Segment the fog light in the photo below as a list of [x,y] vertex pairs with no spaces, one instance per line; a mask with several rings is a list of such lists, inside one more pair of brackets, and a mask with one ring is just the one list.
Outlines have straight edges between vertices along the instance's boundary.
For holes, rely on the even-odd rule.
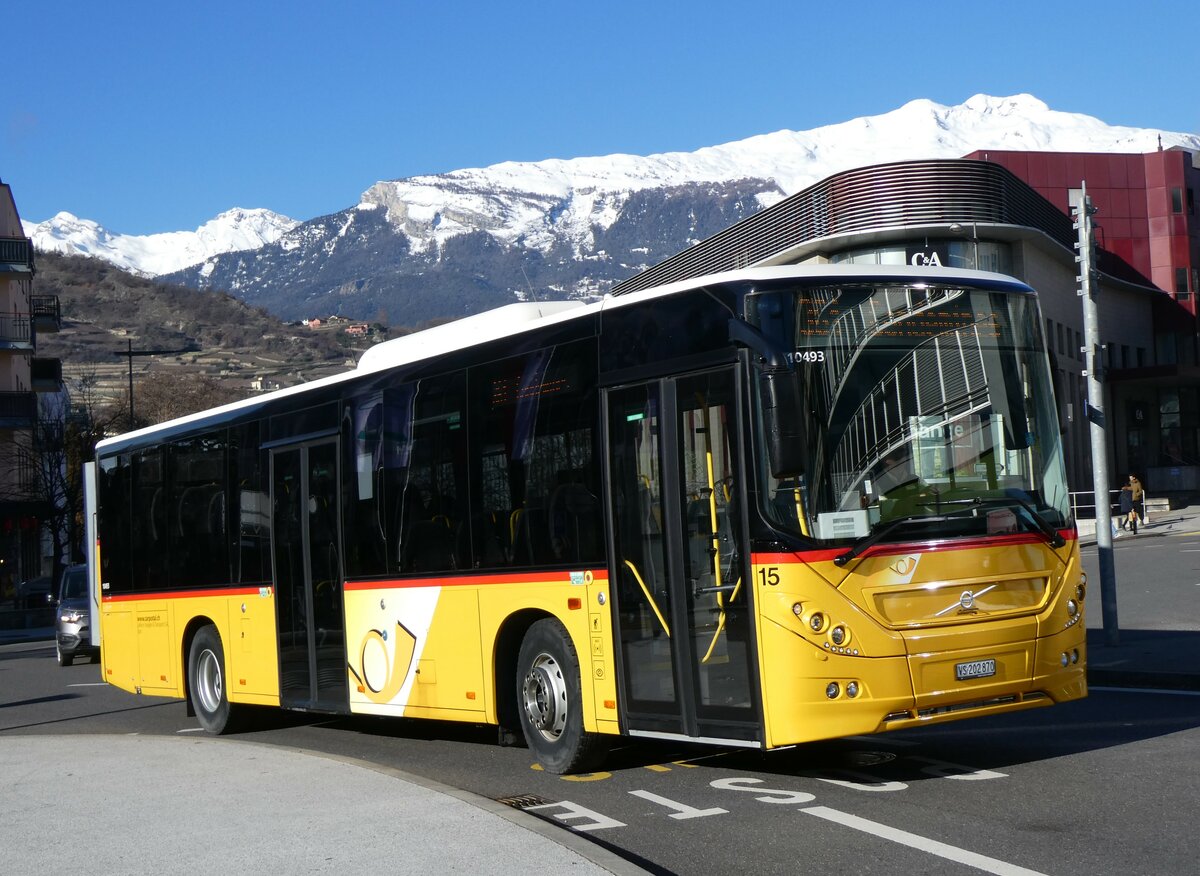
[[857,696],[859,692],[859,690],[857,682],[852,681],[847,683],[846,688],[846,693],[848,697],[853,698]]
[[1060,660],[1061,664],[1064,668],[1068,666],[1070,662],[1070,656],[1065,652],[1061,654]]
[[823,614],[819,612],[816,612],[810,617],[809,624],[811,628],[814,632],[821,632],[825,625],[825,618]]
[[847,641],[848,637],[846,629],[842,626],[835,626],[830,633],[830,638],[834,645],[841,646]]
[[831,682],[827,685],[826,692],[827,698],[834,699],[838,697],[840,692],[840,685],[836,682]]
[[1079,654],[1078,649],[1073,649],[1071,653],[1071,660],[1072,664],[1078,663],[1079,658]]
[[1078,614],[1078,605],[1075,600],[1068,600],[1066,607],[1069,616],[1074,617]]

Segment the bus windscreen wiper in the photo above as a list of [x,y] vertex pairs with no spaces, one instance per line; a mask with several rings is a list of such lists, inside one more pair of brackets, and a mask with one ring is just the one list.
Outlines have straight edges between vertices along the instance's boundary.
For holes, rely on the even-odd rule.
[[1026,511],[1039,531],[1054,548],[1060,548],[1065,544],[1065,540],[1059,532],[1041,515],[1033,504],[1020,496],[1009,495],[1000,497],[976,497],[971,501],[975,506],[990,505],[1001,505],[1016,504]]
[[903,526],[913,523],[938,523],[948,521],[949,517],[942,515],[935,516],[925,515],[911,515],[892,519],[852,545],[850,549],[834,558],[835,566],[843,566],[852,559],[860,555],[868,549],[881,541],[888,535]]

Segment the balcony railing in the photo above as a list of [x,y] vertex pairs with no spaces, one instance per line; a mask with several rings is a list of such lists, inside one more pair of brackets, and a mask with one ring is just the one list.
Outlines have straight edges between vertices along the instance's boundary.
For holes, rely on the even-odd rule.
[[31,316],[35,330],[42,333],[51,333],[58,332],[61,328],[61,312],[59,299],[57,295],[33,295],[30,299]]
[[15,316],[0,316],[0,349],[32,349],[33,341],[31,318],[25,314]]
[[33,271],[33,249],[31,241],[27,238],[0,237],[0,262],[27,269]]
[[13,429],[20,429],[31,428],[35,423],[37,416],[37,401],[36,394],[32,392],[13,392],[0,392],[0,428]]

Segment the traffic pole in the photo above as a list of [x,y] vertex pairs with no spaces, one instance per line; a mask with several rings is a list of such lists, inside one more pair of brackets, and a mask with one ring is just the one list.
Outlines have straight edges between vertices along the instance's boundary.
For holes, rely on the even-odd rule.
[[1112,648],[1119,644],[1117,589],[1113,551],[1112,514],[1109,499],[1108,439],[1103,390],[1103,348],[1100,340],[1096,296],[1097,290],[1092,216],[1097,212],[1086,192],[1086,181],[1082,181],[1079,203],[1071,208],[1075,219],[1073,227],[1078,231],[1077,253],[1075,260],[1080,266],[1078,295],[1082,298],[1084,325],[1084,349],[1087,385],[1087,418],[1091,447],[1093,483],[1096,517],[1096,536],[1101,593],[1101,605],[1105,643]]

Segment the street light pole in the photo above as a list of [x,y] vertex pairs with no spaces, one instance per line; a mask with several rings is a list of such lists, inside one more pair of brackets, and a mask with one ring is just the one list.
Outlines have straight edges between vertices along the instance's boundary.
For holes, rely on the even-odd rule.
[[1106,419],[1104,414],[1102,347],[1099,334],[1094,261],[1094,245],[1092,216],[1096,212],[1086,192],[1086,181],[1082,181],[1079,203],[1072,208],[1078,236],[1076,261],[1080,267],[1078,295],[1082,298],[1083,307],[1087,386],[1088,390],[1087,411],[1092,457],[1093,488],[1095,497],[1096,533],[1101,592],[1101,605],[1106,645],[1116,647],[1119,643],[1119,633],[1112,535],[1111,510],[1108,499],[1109,482]]
[[134,427],[134,408],[133,375],[132,363],[135,356],[147,356],[193,352],[194,348],[189,347],[180,349],[156,349],[134,350],[132,346],[132,339],[127,339],[127,351],[114,353],[114,355],[127,357],[128,361],[129,425],[131,431]]

